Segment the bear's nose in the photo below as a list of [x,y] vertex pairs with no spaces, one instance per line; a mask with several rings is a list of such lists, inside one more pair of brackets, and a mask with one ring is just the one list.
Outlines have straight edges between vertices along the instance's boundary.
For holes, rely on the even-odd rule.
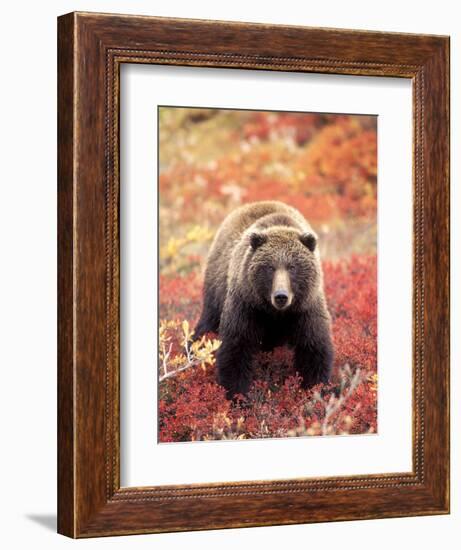
[[276,290],[274,294],[274,301],[277,307],[281,308],[285,306],[288,300],[288,294],[286,291],[282,290]]

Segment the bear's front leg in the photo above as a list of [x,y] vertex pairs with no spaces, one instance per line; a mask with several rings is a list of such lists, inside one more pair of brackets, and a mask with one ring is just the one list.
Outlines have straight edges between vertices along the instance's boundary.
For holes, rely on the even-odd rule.
[[257,351],[260,338],[257,327],[249,310],[241,299],[228,297],[225,303],[220,324],[220,333],[221,345],[217,353],[217,363],[218,381],[226,390],[227,399],[233,399],[236,393],[247,394],[251,378],[251,367],[253,355]]
[[299,332],[295,343],[294,356],[295,369],[301,376],[303,380],[302,385],[305,390],[316,384],[329,382],[334,356],[333,346],[330,333],[329,320],[322,318],[316,319],[311,319],[307,320],[309,326]]
[[241,394],[245,395],[248,391],[251,378],[251,366],[254,349],[245,338],[239,338],[224,334],[222,336],[222,343],[217,354],[217,363],[218,381],[226,390],[226,397],[230,400],[234,398],[235,394]]

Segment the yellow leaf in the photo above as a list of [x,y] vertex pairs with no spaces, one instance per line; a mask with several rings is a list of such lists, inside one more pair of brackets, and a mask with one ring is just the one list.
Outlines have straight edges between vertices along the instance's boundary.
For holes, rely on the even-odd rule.
[[188,335],[189,331],[189,324],[187,320],[184,320],[182,323],[182,329],[184,334],[187,335]]

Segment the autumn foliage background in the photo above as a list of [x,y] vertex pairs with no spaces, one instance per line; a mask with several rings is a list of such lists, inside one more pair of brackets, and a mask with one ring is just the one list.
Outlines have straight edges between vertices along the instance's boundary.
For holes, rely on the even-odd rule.
[[[159,442],[372,433],[377,432],[377,268],[376,259],[377,157],[376,118],[368,116],[178,108],[159,108],[159,241],[160,246],[159,413]],[[226,400],[224,390],[216,383],[215,353],[219,346],[219,335],[208,335],[198,342],[192,343],[192,332],[201,310],[203,270],[208,249],[215,232],[226,215],[241,204],[268,199],[277,199],[298,208],[317,231],[323,263],[325,290],[331,315],[335,353],[335,365],[330,383],[303,390],[292,364],[292,352],[283,348],[260,354],[254,360],[254,380],[247,396],[232,402]]]

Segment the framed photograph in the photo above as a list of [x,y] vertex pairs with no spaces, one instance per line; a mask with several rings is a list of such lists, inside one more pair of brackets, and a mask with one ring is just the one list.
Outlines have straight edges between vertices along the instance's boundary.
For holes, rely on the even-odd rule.
[[58,19],[58,532],[71,537],[84,537],[407,516],[449,513],[449,37],[71,12]]

